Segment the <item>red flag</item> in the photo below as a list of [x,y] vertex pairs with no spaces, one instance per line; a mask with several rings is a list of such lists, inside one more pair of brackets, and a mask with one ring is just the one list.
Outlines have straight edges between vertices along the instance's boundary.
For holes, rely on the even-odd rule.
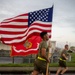
[[12,49],[11,56],[25,56],[31,54],[37,54],[38,52],[39,43],[41,40],[42,39],[38,36],[32,36],[32,37],[26,40],[24,44],[20,44],[18,45],[12,46]]

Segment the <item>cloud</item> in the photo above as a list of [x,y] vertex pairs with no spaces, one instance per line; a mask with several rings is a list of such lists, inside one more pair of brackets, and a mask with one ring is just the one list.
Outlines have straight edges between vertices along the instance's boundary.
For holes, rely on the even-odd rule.
[[75,4],[75,0],[61,0],[63,1],[59,0],[61,1],[57,0],[59,1],[56,0],[55,3],[54,7],[55,5],[54,9],[53,22],[54,28],[56,26],[61,27],[65,27],[63,28],[67,27],[65,28],[70,27],[74,28],[75,26],[75,9],[74,11],[75,7],[74,9],[75,5],[74,2]]
[[[8,18],[16,16],[20,14],[27,13],[32,11],[41,9],[50,7],[52,4],[52,2],[50,1],[47,2],[46,0],[40,1],[42,0],[37,0],[39,1],[35,0],[31,1],[33,2],[26,0],[22,0],[16,1],[18,0],[11,0],[13,1],[9,0],[5,1],[7,0],[0,0],[0,18],[1,16],[0,21],[1,21],[6,18]],[[45,3],[46,3],[46,4],[45,5]]]
[[13,12],[10,12],[6,10],[1,10],[0,15],[1,19],[0,17],[0,21],[4,20],[4,19],[12,17],[14,14]]
[[75,30],[71,31],[75,34]]
[[2,10],[0,13],[0,15],[13,15],[13,13],[6,10]]

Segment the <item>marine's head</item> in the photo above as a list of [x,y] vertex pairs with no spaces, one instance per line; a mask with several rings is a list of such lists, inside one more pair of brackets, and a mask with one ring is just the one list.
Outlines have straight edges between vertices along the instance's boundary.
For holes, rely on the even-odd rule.
[[44,40],[47,40],[45,41],[49,40],[49,36],[47,32],[45,31],[44,31],[40,33],[40,37]]
[[69,47],[66,43],[65,48],[67,51],[69,48]]

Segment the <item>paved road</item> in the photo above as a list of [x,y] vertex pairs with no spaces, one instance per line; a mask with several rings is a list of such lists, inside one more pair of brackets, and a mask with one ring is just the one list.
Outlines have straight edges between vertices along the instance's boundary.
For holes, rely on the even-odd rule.
[[[0,74],[1,75],[32,75],[30,74]],[[74,73],[66,73],[68,74],[63,74],[66,75],[75,75]],[[54,74],[49,74],[52,75],[56,75]],[[39,75],[41,75],[40,73]]]

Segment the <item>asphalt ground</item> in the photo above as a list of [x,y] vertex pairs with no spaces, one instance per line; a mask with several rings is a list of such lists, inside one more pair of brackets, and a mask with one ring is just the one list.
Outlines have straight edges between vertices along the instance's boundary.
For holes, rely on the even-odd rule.
[[[0,74],[1,75],[32,75],[30,74],[13,74],[9,73],[11,74]],[[66,74],[62,74],[65,75],[75,75],[75,73],[64,73]],[[51,73],[50,75],[55,75],[55,73]],[[40,74],[38,75],[43,75],[41,74]]]
[[[15,71],[8,72],[10,71],[0,71],[0,75],[31,75],[32,72],[28,73],[23,72],[19,71],[15,72],[17,71],[13,72]],[[75,75],[75,71],[68,71],[64,74],[62,75]],[[56,75],[56,71],[52,71],[51,70],[50,75]],[[43,74],[38,74],[41,75]]]

